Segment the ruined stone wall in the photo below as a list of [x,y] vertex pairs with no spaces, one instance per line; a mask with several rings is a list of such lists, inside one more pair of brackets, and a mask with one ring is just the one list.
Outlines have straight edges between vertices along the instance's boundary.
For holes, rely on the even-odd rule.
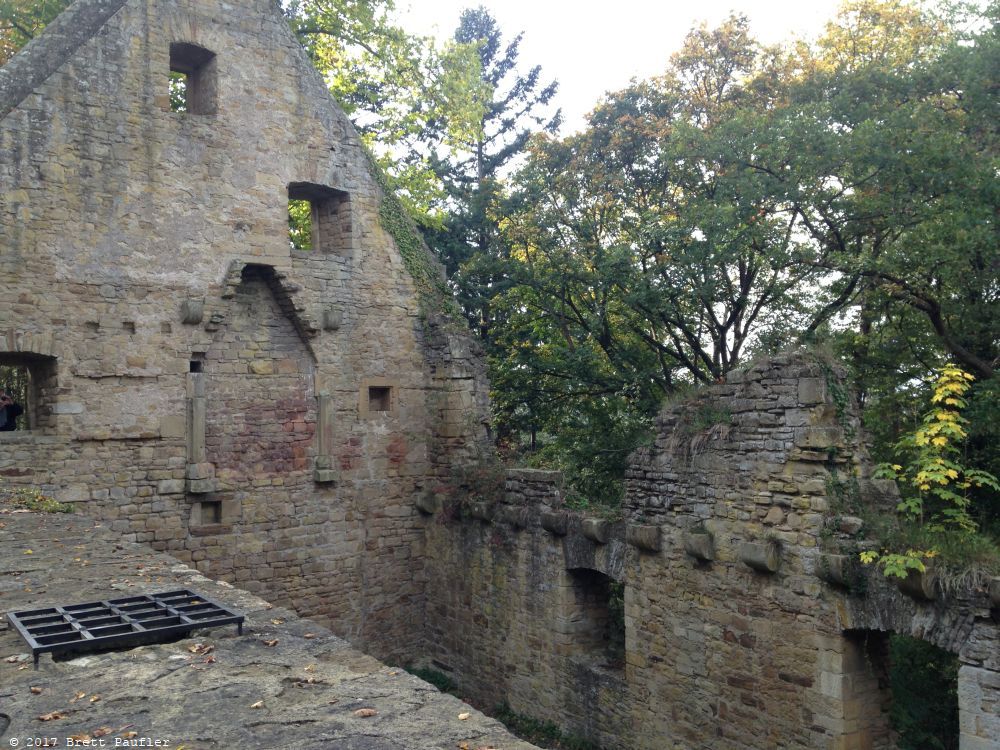
[[[471,502],[461,522],[440,516],[429,534],[431,660],[457,674],[463,687],[482,703],[507,702],[517,711],[556,722],[609,748],[888,748],[895,745],[885,714],[884,632],[899,632],[928,640],[959,655],[963,748],[997,748],[996,605],[982,590],[915,599],[856,563],[868,514],[889,511],[896,503],[893,485],[871,480],[856,411],[837,368],[801,354],[764,361],[661,413],[654,444],[631,457],[623,520],[592,518],[562,509],[554,477],[516,473],[509,478],[507,496],[491,513]],[[602,629],[599,601],[607,578],[624,584],[624,660],[613,659],[614,634]],[[605,598],[605,614],[615,606]]]
[[[420,645],[424,587],[421,558],[424,522],[412,500],[433,490],[482,440],[486,386],[475,353],[435,310],[419,303],[416,283],[380,219],[381,193],[359,140],[270,0],[236,3],[215,0],[82,0],[46,34],[27,47],[0,76],[0,297],[0,363],[28,364],[40,386],[33,431],[0,435],[0,476],[4,482],[38,486],[108,522],[128,540],[148,543],[205,571],[328,622],[335,631],[381,656],[401,658]],[[193,44],[212,53],[213,113],[172,112],[168,94],[171,43]],[[334,205],[321,224],[328,241],[310,252],[290,248],[286,216],[290,186],[300,186]],[[391,391],[385,411],[368,408],[369,386]]]

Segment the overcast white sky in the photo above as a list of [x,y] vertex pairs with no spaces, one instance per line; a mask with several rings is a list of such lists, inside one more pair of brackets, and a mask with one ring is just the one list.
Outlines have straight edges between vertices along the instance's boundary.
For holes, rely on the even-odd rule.
[[775,42],[794,36],[816,36],[827,20],[834,16],[840,0],[658,0],[607,0],[601,3],[569,0],[397,0],[400,24],[410,32],[449,38],[457,25],[462,8],[483,4],[497,20],[506,40],[522,30],[521,60],[526,68],[540,63],[547,82],[555,77],[560,83],[558,101],[565,118],[564,132],[581,128],[584,116],[604,92],[624,88],[632,77],[645,78],[662,72],[671,53],[677,50],[688,30],[704,20],[713,27],[733,10],[748,15],[755,37],[765,42]]

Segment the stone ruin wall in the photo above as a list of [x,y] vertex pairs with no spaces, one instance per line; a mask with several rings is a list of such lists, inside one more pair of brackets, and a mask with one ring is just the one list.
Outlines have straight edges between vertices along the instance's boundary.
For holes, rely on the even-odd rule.
[[[81,0],[0,74],[0,294],[0,363],[30,364],[37,386],[34,430],[0,435],[0,482],[41,488],[107,522],[127,540],[146,543],[215,576],[320,620],[377,656],[403,658],[421,643],[423,520],[411,502],[453,471],[486,435],[475,414],[486,414],[483,369],[469,344],[419,304],[416,287],[393,240],[380,225],[380,193],[359,140],[270,0],[226,4],[213,0]],[[215,115],[172,112],[167,97],[170,44],[189,42],[214,52]],[[318,185],[340,201],[330,244],[307,252],[290,249],[286,216],[290,184]],[[368,386],[392,388],[388,412],[368,409]]]
[[[893,484],[871,480],[855,407],[843,387],[842,371],[795,354],[761,363],[703,391],[696,399],[666,408],[658,420],[655,443],[633,455],[628,472],[624,520],[612,523],[564,509],[555,473],[511,471],[503,500],[496,506],[467,502],[461,521],[439,512],[428,532],[428,660],[440,670],[451,670],[467,693],[485,706],[506,702],[516,711],[552,721],[605,746],[655,750],[666,748],[894,748],[886,716],[885,633],[892,631],[923,638],[960,656],[959,699],[963,750],[1000,747],[1000,654],[997,621],[1000,590],[945,595],[908,586],[908,596],[878,573],[854,564],[864,535],[864,514],[891,512],[896,496]],[[624,583],[624,663],[614,661],[601,641],[603,614],[593,604],[607,578]]]

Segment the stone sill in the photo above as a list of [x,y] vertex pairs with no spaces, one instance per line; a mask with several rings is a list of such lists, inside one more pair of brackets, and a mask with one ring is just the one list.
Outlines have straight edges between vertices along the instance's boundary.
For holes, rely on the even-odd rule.
[[208,525],[193,526],[188,529],[191,536],[200,537],[232,533],[232,524],[206,524]]

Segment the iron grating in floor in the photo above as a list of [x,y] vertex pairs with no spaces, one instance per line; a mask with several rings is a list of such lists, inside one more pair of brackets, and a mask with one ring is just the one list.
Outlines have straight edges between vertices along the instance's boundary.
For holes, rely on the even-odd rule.
[[130,648],[139,645],[166,641],[198,629],[236,624],[238,633],[242,634],[244,617],[191,590],[183,589],[159,593],[7,613],[7,620],[29,645],[37,670],[40,653],[50,653],[54,656],[89,651]]

